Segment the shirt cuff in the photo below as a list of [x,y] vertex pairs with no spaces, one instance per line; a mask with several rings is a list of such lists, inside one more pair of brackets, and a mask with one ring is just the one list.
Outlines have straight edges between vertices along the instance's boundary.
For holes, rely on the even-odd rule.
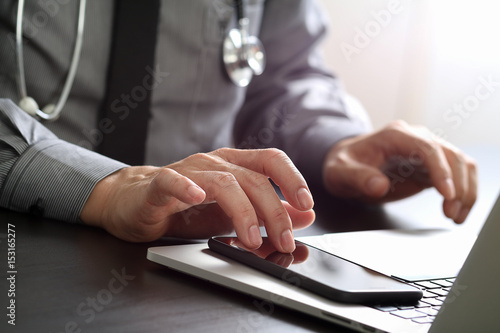
[[97,183],[102,179],[114,172],[127,166],[127,165],[61,140],[55,138],[41,141],[32,145],[21,154],[10,171],[0,194],[0,206],[13,210],[23,212],[30,212],[45,217],[72,222],[79,222],[79,215],[87,199]]
[[297,151],[295,162],[296,166],[306,179],[309,185],[315,189],[324,189],[323,176],[323,167],[326,156],[329,150],[338,142],[343,139],[363,134],[367,132],[367,128],[361,124],[355,123],[348,119],[343,119],[328,117],[322,117],[317,119],[316,123],[308,128],[301,138]]

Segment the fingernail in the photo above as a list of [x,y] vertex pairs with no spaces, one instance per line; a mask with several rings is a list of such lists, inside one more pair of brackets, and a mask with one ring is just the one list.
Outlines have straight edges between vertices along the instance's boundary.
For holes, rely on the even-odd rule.
[[249,228],[248,233],[249,242],[256,248],[260,247],[262,243],[262,240],[260,230],[256,225],[253,225]]
[[304,210],[309,210],[313,208],[314,204],[314,202],[312,196],[309,191],[305,188],[300,188],[297,193],[297,199],[301,209]]
[[380,176],[374,176],[369,179],[367,183],[367,187],[369,194],[378,196],[382,196],[385,195],[388,189],[387,184],[387,182],[385,178]]
[[450,217],[450,218],[454,220],[458,217],[459,213],[461,212],[462,204],[460,201],[456,200],[455,200],[451,203],[449,211]]
[[463,223],[466,219],[470,211],[470,209],[465,208],[463,209],[462,209],[458,215],[458,216],[454,221],[458,224],[459,224]]
[[200,199],[200,197],[205,195],[205,192],[198,186],[194,185],[190,185],[187,190],[187,192],[192,198],[196,200]]
[[454,198],[456,193],[455,190],[454,184],[452,179],[449,177],[442,181],[441,187],[442,191],[442,195],[447,199],[452,199]]
[[282,252],[286,253],[290,253],[294,251],[295,249],[295,242],[291,231],[288,229],[283,232],[281,236],[281,241],[280,243],[282,248]]

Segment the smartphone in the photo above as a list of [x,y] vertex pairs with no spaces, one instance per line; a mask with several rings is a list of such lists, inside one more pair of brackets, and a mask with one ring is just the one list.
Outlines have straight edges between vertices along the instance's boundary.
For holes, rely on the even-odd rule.
[[289,254],[281,253],[275,250],[268,238],[264,237],[262,246],[256,250],[250,251],[244,248],[236,237],[214,237],[208,240],[209,248],[213,251],[269,274],[286,282],[338,302],[370,305],[379,304],[415,304],[422,296],[422,291],[412,286],[387,276],[295,240],[296,248],[294,252]]

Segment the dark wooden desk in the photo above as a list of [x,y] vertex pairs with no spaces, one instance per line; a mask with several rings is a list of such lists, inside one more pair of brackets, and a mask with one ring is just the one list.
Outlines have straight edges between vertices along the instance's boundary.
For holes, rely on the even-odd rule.
[[[259,300],[165,268],[146,259],[147,248],[151,246],[180,244],[187,241],[164,239],[149,244],[135,244],[124,242],[98,229],[37,218],[0,209],[1,286],[0,299],[1,311],[0,332],[218,332],[349,332],[345,329],[287,309],[263,307]],[[439,196],[430,190],[413,198],[379,207],[367,207],[341,202],[317,202],[318,220],[311,228],[296,232],[297,236],[343,231],[388,228],[407,228],[437,226],[454,227],[442,216]],[[494,177],[500,161],[500,148],[492,151],[478,149],[468,152],[477,158],[483,170],[480,179],[481,196],[466,227],[478,230],[500,187],[500,179]],[[9,223],[15,226],[16,248],[15,278],[16,326],[7,325],[8,290],[10,285],[7,281],[7,227]]]

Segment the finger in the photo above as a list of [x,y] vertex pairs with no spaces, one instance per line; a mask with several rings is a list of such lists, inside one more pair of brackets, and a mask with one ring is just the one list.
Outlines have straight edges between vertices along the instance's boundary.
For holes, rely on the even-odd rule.
[[233,171],[235,177],[249,199],[255,210],[259,219],[263,221],[269,238],[276,249],[281,252],[288,253],[292,252],[295,248],[292,230],[292,223],[287,211],[275,191],[273,187],[266,176],[250,170],[242,168],[235,168]]
[[468,169],[464,155],[456,149],[450,146],[444,146],[444,151],[452,171],[455,190],[455,197],[451,200],[444,200],[443,206],[443,210],[446,216],[456,221],[461,213],[464,198],[468,192],[469,183],[468,174]]
[[206,194],[198,185],[188,178],[169,168],[162,168],[158,174],[154,178],[151,182],[148,188],[147,198],[147,202],[155,206],[172,206],[174,213],[178,211],[183,210],[190,206],[200,204],[205,200]]
[[209,193],[208,199],[211,200],[213,198],[232,221],[234,228],[239,240],[247,247],[251,249],[258,248],[262,242],[257,215],[253,206],[246,194],[241,187],[238,181],[232,173],[220,171],[202,171],[196,173],[196,179],[199,185]]
[[476,162],[468,157],[466,157],[466,163],[468,171],[468,190],[463,197],[461,212],[458,215],[455,220],[456,223],[463,223],[467,217],[472,207],[475,203],[477,198],[477,192],[478,188],[477,179],[477,167]]
[[315,214],[314,210],[304,211],[298,210],[285,201],[282,201],[283,206],[285,207],[292,222],[292,226],[293,230],[298,230],[303,229],[311,225],[315,220]]
[[452,171],[440,144],[433,139],[431,133],[427,131],[425,136],[422,132],[417,133],[413,132],[401,124],[397,124],[388,128],[390,129],[382,133],[383,139],[394,144],[390,150],[393,150],[395,154],[399,154],[406,156],[413,160],[420,160],[428,170],[431,181],[434,187],[442,194],[445,199],[450,200],[454,199],[456,194],[453,179]]
[[293,206],[298,209],[306,211],[312,209],[314,202],[306,182],[303,177],[286,154],[277,149],[249,150],[220,149],[214,152],[214,153],[231,163],[237,165],[244,167],[271,178],[280,188],[286,200]]

